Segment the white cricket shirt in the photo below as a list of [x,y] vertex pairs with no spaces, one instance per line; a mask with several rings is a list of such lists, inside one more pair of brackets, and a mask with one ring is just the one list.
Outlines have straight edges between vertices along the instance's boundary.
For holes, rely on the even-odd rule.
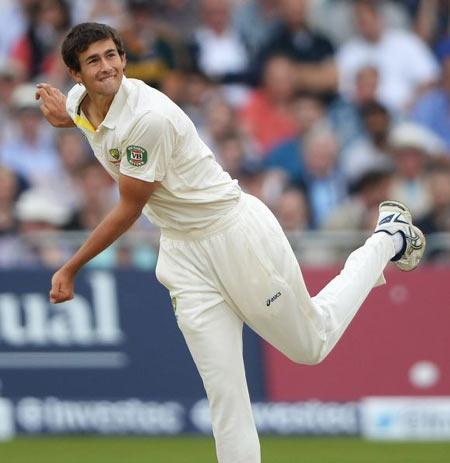
[[68,94],[66,106],[70,116],[85,135],[96,157],[111,176],[117,181],[119,177],[119,173],[149,182],[160,181],[162,186],[153,192],[143,212],[152,222],[162,228],[188,231],[207,227],[221,217],[237,203],[241,193],[240,186],[222,168],[216,161],[210,149],[202,142],[191,120],[178,106],[162,93],[139,80],[124,78],[103,122],[95,130],[81,112],[81,103],[86,94],[86,88],[81,85],[75,85]]
[[372,66],[379,70],[380,77],[378,96],[382,103],[393,109],[403,111],[412,100],[418,87],[438,79],[439,75],[439,67],[435,58],[424,42],[415,35],[407,31],[387,29],[383,34],[381,39],[374,44],[359,37],[354,38],[343,45],[335,56],[339,71],[340,88],[343,94],[348,97],[352,96],[357,72],[363,67]]

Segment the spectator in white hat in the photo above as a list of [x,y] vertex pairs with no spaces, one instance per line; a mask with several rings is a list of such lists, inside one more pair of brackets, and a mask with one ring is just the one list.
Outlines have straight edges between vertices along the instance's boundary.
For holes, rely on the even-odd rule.
[[391,196],[395,199],[403,202],[408,205],[412,212],[417,217],[421,217],[430,211],[431,203],[431,199],[426,170],[433,157],[437,157],[442,152],[444,147],[442,142],[431,132],[427,129],[414,123],[406,122],[398,125],[392,132],[389,139],[389,145],[395,168],[395,173],[391,192]]
[[44,191],[36,189],[31,189],[22,193],[19,197],[17,201],[15,210],[19,233],[18,237],[21,241],[20,250],[19,254],[21,263],[25,263],[48,266],[53,268],[60,265],[67,257],[69,250],[64,247],[58,238],[60,236],[57,232],[70,220],[70,210],[55,198],[50,196]]

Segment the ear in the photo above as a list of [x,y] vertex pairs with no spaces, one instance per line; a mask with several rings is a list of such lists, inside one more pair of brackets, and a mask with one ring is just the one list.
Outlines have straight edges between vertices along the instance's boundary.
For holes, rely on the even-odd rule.
[[125,70],[127,62],[127,58],[125,53],[121,56],[122,66],[123,71]]
[[81,84],[82,82],[81,74],[79,71],[75,71],[75,70],[69,68],[68,70],[70,75],[75,82]]

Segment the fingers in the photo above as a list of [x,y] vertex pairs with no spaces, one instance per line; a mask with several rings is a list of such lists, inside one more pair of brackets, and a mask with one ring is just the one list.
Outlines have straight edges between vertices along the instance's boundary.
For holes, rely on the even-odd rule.
[[39,83],[35,86],[39,89],[43,89],[49,91],[55,88],[50,85],[51,84],[43,83]]
[[50,114],[50,110],[48,108],[45,104],[43,104],[40,106],[41,112],[42,110],[43,115],[47,117]]
[[68,301],[72,299],[73,299],[73,297],[72,295],[68,295],[64,296],[60,295],[54,296],[55,295],[50,295],[49,299],[52,304],[56,304]]
[[62,288],[62,285],[59,283],[55,283],[57,284],[53,285],[50,291],[49,295],[49,299],[51,303],[55,304],[64,302],[73,299],[73,295],[72,291]]
[[63,95],[60,90],[46,83],[40,83],[36,85],[37,89],[35,94],[37,100],[41,98],[44,100],[51,98],[59,99]]

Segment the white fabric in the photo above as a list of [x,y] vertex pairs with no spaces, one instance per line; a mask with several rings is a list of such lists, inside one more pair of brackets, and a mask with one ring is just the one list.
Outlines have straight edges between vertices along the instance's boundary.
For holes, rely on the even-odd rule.
[[243,194],[237,207],[212,228],[188,235],[172,232],[162,234],[159,258],[156,273],[160,282],[166,286],[175,302],[177,320],[202,377],[209,400],[219,463],[260,463],[259,445],[252,416],[242,360],[242,321],[246,323],[266,340],[294,361],[307,364],[315,364],[321,361],[333,348],[373,287],[384,281],[382,271],[394,254],[393,242],[389,234],[379,233],[369,238],[365,245],[351,254],[342,272],[314,297],[310,297],[294,254],[279,224],[266,206],[254,197]]
[[391,236],[393,241],[394,245],[395,254],[397,255],[403,248],[405,244],[405,239],[401,233],[400,232],[396,232],[395,234]]
[[373,66],[378,69],[380,76],[378,95],[380,101],[392,109],[404,110],[411,101],[418,86],[429,83],[439,78],[439,67],[434,57],[423,41],[410,32],[399,30],[386,30],[379,41],[375,43],[369,42],[360,37],[352,39],[343,45],[339,50],[336,57],[339,72],[340,90],[348,98],[352,97],[357,72],[364,66]]
[[[124,77],[122,84],[112,103],[106,118],[96,130],[89,129],[89,123],[78,109],[86,93],[84,86],[75,85],[68,94],[66,110],[85,135],[99,161],[112,177],[117,180],[120,173],[149,182],[158,181],[162,184],[152,195],[143,212],[154,223],[160,227],[186,231],[200,229],[210,225],[235,205],[241,193],[239,187],[215,160],[212,153],[199,137],[193,124],[182,110],[162,93],[148,86],[141,81]],[[111,150],[118,150],[116,157],[111,154]],[[144,150],[146,158],[141,158]]]
[[210,29],[206,28],[199,28],[195,33],[195,39],[199,49],[199,63],[201,70],[210,76],[218,76],[229,73],[241,72],[245,70],[248,64],[248,58],[245,48],[236,33],[230,29],[219,35]]

